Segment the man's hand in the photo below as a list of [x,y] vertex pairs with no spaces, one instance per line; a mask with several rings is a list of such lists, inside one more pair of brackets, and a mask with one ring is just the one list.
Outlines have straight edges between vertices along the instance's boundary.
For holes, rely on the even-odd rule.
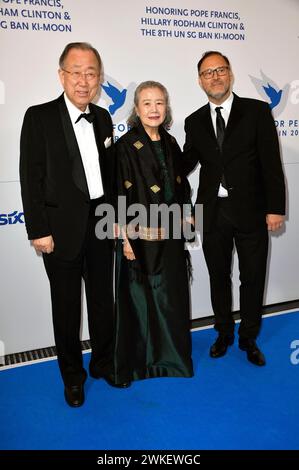
[[283,215],[275,214],[267,214],[266,217],[266,221],[268,228],[269,231],[275,231],[281,228],[283,224],[284,220],[284,216]]
[[51,235],[49,236],[43,237],[38,239],[32,240],[32,243],[35,249],[40,252],[49,254],[53,252],[54,248],[54,242],[52,237]]

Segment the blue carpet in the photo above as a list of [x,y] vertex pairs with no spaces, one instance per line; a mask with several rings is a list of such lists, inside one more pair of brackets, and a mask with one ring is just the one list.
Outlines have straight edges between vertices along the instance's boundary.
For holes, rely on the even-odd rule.
[[[191,379],[163,378],[136,382],[127,390],[112,389],[102,380],[88,379],[86,383],[86,402],[82,408],[72,409],[65,404],[62,385],[56,361],[35,364],[2,371],[0,375],[0,449],[96,449],[101,450],[166,449],[188,450],[195,449],[258,449],[299,449],[299,401],[298,397],[299,383],[299,365],[292,365],[290,358],[293,351],[290,346],[293,340],[299,340],[299,311],[264,319],[263,328],[258,343],[266,355],[267,365],[261,368],[252,365],[246,359],[246,353],[239,350],[236,343],[223,358],[211,359],[208,354],[209,348],[215,337],[213,329],[193,332],[193,355],[195,367],[195,377]],[[86,366],[89,355],[85,355]]]

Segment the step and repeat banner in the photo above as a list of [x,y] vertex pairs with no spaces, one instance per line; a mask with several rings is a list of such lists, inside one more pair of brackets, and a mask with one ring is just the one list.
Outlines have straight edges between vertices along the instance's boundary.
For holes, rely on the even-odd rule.
[[[184,142],[184,118],[206,102],[206,96],[198,86],[196,65],[204,51],[219,50],[229,57],[234,74],[234,91],[239,95],[265,100],[271,106],[280,140],[288,194],[288,212],[284,232],[271,236],[269,264],[264,304],[267,305],[299,298],[298,268],[299,264],[298,236],[299,230],[299,213],[297,203],[299,199],[299,74],[298,56],[299,36],[299,0],[253,0],[246,2],[239,0],[114,0],[108,2],[102,0],[0,0],[0,149],[0,264],[0,355],[54,345],[52,330],[49,288],[41,257],[37,255],[27,240],[21,201],[18,170],[19,160],[19,137],[24,113],[29,106],[51,100],[62,93],[58,78],[58,59],[67,42],[88,41],[100,51],[104,64],[104,81],[97,103],[109,110],[113,120],[116,139],[127,131],[126,119],[131,108],[134,91],[137,84],[145,80],[161,81],[169,91],[174,118],[171,131],[181,146]],[[199,236],[199,242],[191,248],[194,272],[192,291],[192,318],[211,316],[208,275],[204,260]],[[233,269],[234,293],[234,309],[238,309],[238,265],[235,257]],[[189,179],[196,195],[198,174],[196,170]],[[88,338],[85,306],[82,338]]]

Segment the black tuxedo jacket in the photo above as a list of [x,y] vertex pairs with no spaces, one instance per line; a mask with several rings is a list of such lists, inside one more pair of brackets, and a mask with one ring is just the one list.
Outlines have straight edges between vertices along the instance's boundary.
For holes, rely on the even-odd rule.
[[[20,157],[20,180],[26,226],[29,240],[52,235],[55,243],[55,254],[64,259],[74,259],[79,252],[85,236],[90,204],[90,199],[83,165],[78,145],[63,95],[57,99],[47,103],[31,107],[27,111],[25,115],[21,134]],[[112,185],[114,170],[114,158],[112,121],[107,111],[95,105],[89,104],[90,109],[96,116],[93,124],[99,155],[100,166],[105,198],[108,203],[112,201]],[[111,138],[111,144],[110,148],[105,148],[104,142],[107,138]]]
[[245,231],[252,230],[255,224],[265,220],[265,214],[285,214],[285,188],[277,134],[274,121],[268,104],[258,100],[241,98],[234,94],[234,98],[224,137],[222,154],[219,149],[212,122],[209,103],[186,118],[185,124],[186,138],[184,149],[184,169],[187,174],[194,169],[196,165],[200,162],[200,179],[196,203],[203,203],[204,225],[203,230],[208,230],[211,225],[216,204],[219,186],[222,174],[224,174],[228,188],[230,204],[236,221],[240,229]]

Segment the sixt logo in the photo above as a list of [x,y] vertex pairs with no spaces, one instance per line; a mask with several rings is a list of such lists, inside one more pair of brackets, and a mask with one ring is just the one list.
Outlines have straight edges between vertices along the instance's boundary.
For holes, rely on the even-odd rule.
[[259,93],[263,100],[268,101],[270,106],[271,110],[275,110],[276,115],[280,114],[285,109],[288,99],[289,92],[290,88],[290,84],[286,84],[282,89],[272,80],[268,77],[261,71],[261,75],[262,79],[250,76],[250,78],[256,89],[258,93]]
[[111,77],[105,74],[103,85],[102,83],[102,89],[104,92],[101,96],[101,98],[104,102],[114,120],[121,121],[127,118],[130,112],[133,105],[133,100],[134,92],[136,87],[136,83],[131,83],[125,88],[119,83]]
[[22,223],[23,225],[24,221],[23,219],[24,213],[22,212],[14,211],[14,212],[7,214],[6,213],[0,214],[0,226],[9,225],[13,225],[18,223]]

